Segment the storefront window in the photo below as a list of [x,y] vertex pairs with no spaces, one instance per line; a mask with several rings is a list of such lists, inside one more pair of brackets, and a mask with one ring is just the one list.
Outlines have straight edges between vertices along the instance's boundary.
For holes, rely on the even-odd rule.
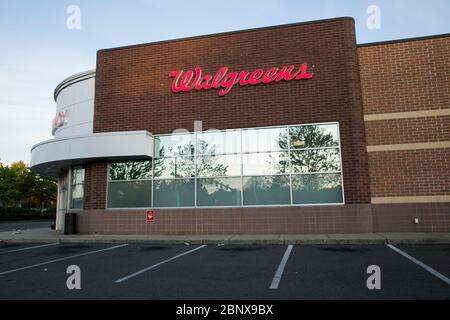
[[174,157],[154,159],[154,164],[155,168],[154,175],[155,179],[185,178],[194,177],[195,171],[194,156],[185,156],[181,157]]
[[84,187],[85,169],[82,167],[73,167],[72,169],[71,186],[71,195],[70,208],[73,209],[83,209]]
[[190,155],[194,154],[194,134],[175,134],[173,135],[166,135],[155,137],[155,153],[157,157],[183,156]]
[[339,149],[338,148],[334,149],[324,149],[302,150],[291,150],[291,161],[292,173],[308,173],[331,172],[339,172],[341,168],[340,167],[340,160]]
[[243,153],[252,152],[280,151],[288,149],[288,131],[286,126],[281,128],[268,128],[248,129],[242,130]]
[[194,179],[172,179],[170,180],[154,180],[154,207],[191,207],[195,205],[194,198],[195,200],[195,183]]
[[303,175],[292,175],[292,189],[293,203],[297,204],[342,203],[343,199],[342,196],[342,183],[340,174],[307,174]]
[[295,126],[289,127],[290,145],[290,149],[316,148],[331,147],[339,147],[339,138],[337,125],[333,124],[328,124],[324,125],[315,125]]
[[197,180],[197,206],[241,206],[241,180],[240,176],[235,178],[203,178]]
[[244,205],[281,205],[290,204],[290,191],[289,176],[285,175],[281,176],[268,176],[246,177],[243,178],[244,192]]
[[151,207],[151,203],[152,183],[151,179],[152,175],[152,161],[137,161],[134,162],[110,163],[109,168],[108,197],[108,208],[128,208]]
[[151,179],[152,173],[152,165],[151,161],[140,161],[138,162],[112,163],[110,163],[109,168],[109,180],[136,180]]
[[237,176],[241,175],[241,154],[226,154],[228,155],[205,156],[197,157],[197,177],[214,177]]
[[261,175],[284,174],[289,173],[289,164],[288,152],[271,152],[255,153],[243,154],[243,176]]
[[151,161],[111,163],[109,168],[108,208],[165,207],[244,206],[322,204],[330,203],[335,204],[343,203],[340,145],[338,124],[317,124],[205,132],[189,134],[164,135],[155,137],[155,158]]
[[292,204],[309,204],[342,203],[343,199],[338,127],[334,124],[327,124],[325,125],[318,125],[296,126],[290,128],[290,152],[292,191]]
[[213,131],[198,133],[197,136],[197,154],[202,155],[213,155],[226,154],[241,153],[241,132],[238,130],[231,130],[229,131]]

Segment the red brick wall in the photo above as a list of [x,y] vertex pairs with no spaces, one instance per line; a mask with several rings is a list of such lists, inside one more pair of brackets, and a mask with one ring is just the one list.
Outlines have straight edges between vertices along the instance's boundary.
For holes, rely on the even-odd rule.
[[[79,232],[84,233],[113,233],[164,234],[346,233],[396,231],[450,231],[450,203],[369,204],[371,197],[450,195],[450,149],[438,149],[366,152],[366,146],[444,141],[450,141],[450,116],[371,121],[364,122],[363,115],[450,108],[450,36],[417,41],[399,42],[356,47],[354,24],[349,18],[330,21],[226,34],[100,51],[97,57],[97,66],[94,132],[145,130],[155,133],[169,133],[178,128],[193,130],[194,120],[202,120],[204,130],[336,121],[340,123],[346,206],[338,206],[157,210],[156,224],[144,224],[144,211],[105,211],[107,163],[92,163],[86,167],[85,211],[79,215]],[[170,71],[200,67],[212,74],[225,65],[233,70],[250,70],[304,63],[314,66],[314,77],[306,81],[294,81],[242,87],[236,86],[223,98],[214,90],[174,94],[170,89],[172,78],[167,77]],[[419,218],[419,224],[414,224],[414,218]]]
[[[137,130],[146,130],[152,133],[169,133],[178,128],[193,130],[194,119],[203,121],[203,129],[215,128],[221,129],[336,121],[340,122],[345,194],[346,203],[370,203],[369,181],[361,94],[356,50],[354,21],[347,18],[325,22],[295,25],[254,31],[233,33],[153,44],[99,51],[97,59],[94,132]],[[314,69],[314,77],[308,80],[263,84],[256,86],[236,86],[225,96],[219,98],[217,90],[196,91],[174,94],[170,90],[172,79],[168,75],[171,71],[192,69],[199,66],[209,73],[214,73],[224,65],[235,71],[262,69],[287,65],[299,65],[305,61]]]
[[107,163],[103,162],[93,162],[85,165],[85,176],[84,199],[84,209],[104,209],[106,205],[107,171]]
[[77,221],[77,228],[80,233],[115,234],[176,234],[180,235],[249,234],[286,234],[351,233],[372,232],[372,214],[370,204],[356,204],[347,206],[283,207],[275,208],[271,207],[257,208],[177,209],[162,209],[156,211],[154,224],[145,224],[145,211],[132,211],[86,210],[78,214]]

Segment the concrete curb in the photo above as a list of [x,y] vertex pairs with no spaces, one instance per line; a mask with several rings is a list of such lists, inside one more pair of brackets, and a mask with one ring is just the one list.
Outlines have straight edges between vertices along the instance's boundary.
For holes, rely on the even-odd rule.
[[11,235],[3,232],[0,236],[0,244],[5,243],[59,243],[64,244],[87,243],[108,243],[112,244],[121,243],[157,245],[269,245],[287,245],[291,244],[296,245],[384,245],[389,243],[394,245],[405,244],[417,245],[446,244],[450,244],[450,233],[436,234],[379,234],[331,235],[222,235],[200,236],[146,236],[114,235],[69,235],[55,234],[51,236],[45,235],[28,234]]

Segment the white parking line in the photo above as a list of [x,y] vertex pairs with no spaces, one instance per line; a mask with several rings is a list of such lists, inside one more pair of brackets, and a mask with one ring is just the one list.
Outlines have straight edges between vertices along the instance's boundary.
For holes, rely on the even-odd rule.
[[29,250],[40,248],[51,246],[58,245],[58,243],[52,243],[50,244],[40,245],[29,247],[18,249],[7,251],[3,253],[11,253],[24,251]]
[[207,246],[205,245],[201,245],[201,246],[177,255],[148,267],[138,271],[115,281],[115,283],[120,283],[139,275],[157,267],[165,263],[169,262],[178,258],[194,252]]
[[293,245],[289,245],[286,250],[281,261],[279,266],[276,272],[271,284],[270,289],[278,289],[279,284],[283,273],[284,269],[289,257],[293,247]]
[[394,246],[395,245],[388,244],[387,246],[396,252],[415,263],[435,276],[443,281],[449,285],[450,285],[450,279],[440,273],[434,269],[425,264],[411,256]]
[[121,244],[123,245],[119,245],[103,249],[92,251],[87,252],[70,256],[56,259],[36,264],[28,266],[10,270],[2,272],[0,272],[0,276],[3,275],[15,272],[29,269],[53,263],[62,261],[79,257],[88,255],[102,252],[112,250],[114,249],[123,247],[129,245],[127,244]]

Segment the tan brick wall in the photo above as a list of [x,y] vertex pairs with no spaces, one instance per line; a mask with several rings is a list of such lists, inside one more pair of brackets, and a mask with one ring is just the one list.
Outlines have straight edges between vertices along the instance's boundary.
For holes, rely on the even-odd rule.
[[[364,46],[358,47],[361,77],[361,84],[366,120],[374,119],[373,115],[385,114],[384,119],[391,113],[404,112],[402,120],[402,114],[394,114],[397,119],[365,121],[367,143],[369,147],[369,164],[372,197],[381,197],[450,195],[450,150],[444,142],[450,142],[450,116],[443,114],[435,117],[432,112],[410,113],[419,110],[433,110],[440,109],[448,114],[450,107],[450,36],[444,36],[411,41]],[[441,142],[441,149],[424,149],[435,142]],[[381,149],[387,150],[385,145],[397,145],[389,147],[393,151],[375,151]],[[418,116],[411,118],[411,113]],[[400,151],[398,149],[412,149]]]
[[444,195],[450,195],[450,149],[428,149],[426,150],[409,150],[401,151],[373,152],[369,153],[369,157],[372,197],[405,196]]
[[367,145],[401,144],[424,142],[446,141],[450,141],[450,116],[446,116],[442,117],[426,117],[406,119],[401,119],[378,121],[366,121],[366,131]]
[[365,114],[373,114],[393,112],[450,108],[450,36],[422,40],[365,46],[358,47],[358,55],[360,63],[361,81]]

